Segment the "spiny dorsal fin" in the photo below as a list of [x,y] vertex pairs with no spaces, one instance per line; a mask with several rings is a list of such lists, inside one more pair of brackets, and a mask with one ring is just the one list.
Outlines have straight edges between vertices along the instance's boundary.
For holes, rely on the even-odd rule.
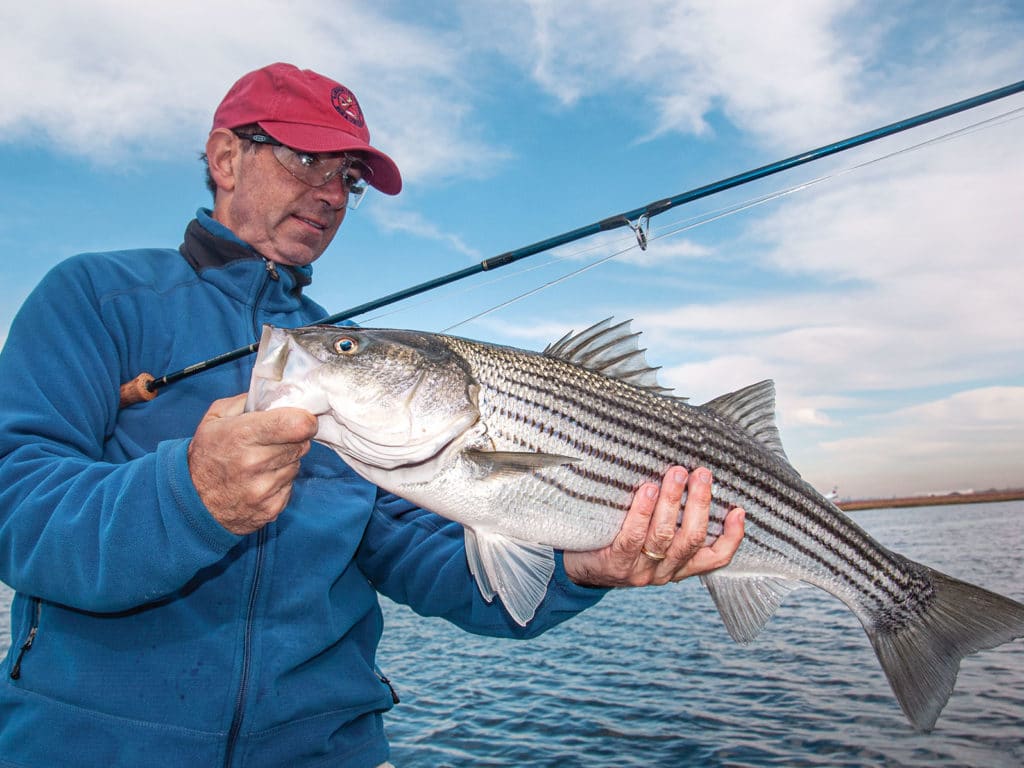
[[629,320],[613,325],[613,318],[607,318],[577,334],[570,332],[544,350],[543,355],[563,360],[655,393],[662,394],[672,391],[658,383],[656,375],[658,368],[649,366],[644,355],[646,350],[638,347],[639,332],[631,332]]
[[789,465],[775,421],[775,388],[772,380],[766,380],[718,397],[703,405],[739,425],[749,435],[769,449]]

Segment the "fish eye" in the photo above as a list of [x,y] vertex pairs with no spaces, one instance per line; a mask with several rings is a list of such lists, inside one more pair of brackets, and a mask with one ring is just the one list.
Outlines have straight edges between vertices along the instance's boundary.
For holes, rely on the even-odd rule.
[[333,345],[334,351],[339,354],[350,355],[355,353],[358,349],[358,344],[357,340],[349,336],[342,336],[335,340]]

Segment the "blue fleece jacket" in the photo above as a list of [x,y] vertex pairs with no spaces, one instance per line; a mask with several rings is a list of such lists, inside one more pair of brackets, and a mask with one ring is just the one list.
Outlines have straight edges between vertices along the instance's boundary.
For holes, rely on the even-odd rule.
[[302,293],[312,270],[275,267],[200,210],[179,250],[149,249],[76,256],[53,269],[22,306],[0,356],[0,579],[14,588],[11,649],[0,667],[0,766],[189,766],[376,766],[389,756],[381,714],[392,706],[392,694],[374,659],[382,627],[378,591],[426,615],[441,616],[472,632],[509,637],[536,635],[597,601],[603,592],[574,586],[559,562],[547,597],[530,626],[519,629],[498,603],[483,602],[467,570],[461,528],[362,481],[329,450],[316,444],[304,460],[289,503],[277,521],[251,536],[234,536],[211,518],[190,479],[186,454],[190,437],[212,400],[246,391],[252,359],[237,361],[167,387],[152,402],[119,409],[118,386],[142,371],[169,372],[254,341],[264,323],[298,327],[327,314]]

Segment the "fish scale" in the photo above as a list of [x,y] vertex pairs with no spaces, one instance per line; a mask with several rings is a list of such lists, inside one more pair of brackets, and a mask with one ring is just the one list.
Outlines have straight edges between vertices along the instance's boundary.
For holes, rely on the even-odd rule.
[[[587,456],[586,471],[573,464],[565,468],[574,482],[567,483],[539,474],[538,480],[556,485],[565,498],[590,504],[604,504],[621,509],[642,482],[657,479],[671,463],[712,468],[719,491],[715,519],[721,523],[730,506],[742,506],[748,513],[748,532],[736,566],[763,558],[784,564],[778,574],[821,587],[841,597],[857,611],[898,630],[913,616],[905,610],[885,611],[888,605],[926,607],[932,596],[929,585],[869,538],[825,500],[815,501],[816,491],[791,473],[768,475],[763,467],[730,460],[740,454],[741,438],[715,414],[705,414],[668,398],[640,398],[636,390],[609,379],[592,386],[576,380],[590,376],[589,372],[565,366],[559,359],[532,357],[529,365],[518,365],[514,353],[487,354],[492,348],[457,339],[445,340],[469,363],[481,388],[480,413],[499,448],[513,446],[533,452]],[[572,448],[599,434],[603,451],[573,453]],[[623,420],[633,420],[633,433],[647,436],[647,441],[622,439]],[[757,399],[749,394],[739,398],[739,413],[749,413]],[[533,424],[548,422],[546,429],[521,430],[528,413]],[[651,408],[663,419],[658,430],[648,415]],[[637,462],[639,456],[648,461],[640,471],[625,465]],[[779,497],[804,510],[792,515]],[[666,418],[675,428],[665,430]],[[688,452],[687,444],[696,446],[695,452]],[[538,521],[536,529],[550,528]]]
[[[622,509],[642,483],[657,480],[671,463],[712,468],[719,499],[729,503],[716,505],[716,520],[720,523],[731,506],[743,506],[747,512],[748,528],[746,539],[764,551],[786,556],[768,537],[784,538],[800,556],[806,567],[799,575],[791,565],[790,572],[814,583],[837,578],[856,589],[870,578],[869,587],[852,592],[866,607],[905,601],[911,583],[901,575],[892,559],[882,554],[852,522],[839,529],[833,507],[810,504],[803,516],[787,515],[785,507],[773,508],[771,502],[788,489],[794,491],[796,502],[805,501],[808,488],[801,481],[784,485],[775,478],[766,481],[763,469],[729,462],[727,456],[736,455],[740,441],[709,417],[681,432],[678,425],[700,411],[690,406],[686,411],[669,401],[652,410],[661,420],[660,424],[633,389],[605,380],[600,390],[581,380],[590,373],[541,356],[530,360],[532,364],[515,366],[507,354],[488,354],[489,349],[461,339],[449,339],[450,346],[469,363],[481,390],[479,403],[482,417],[499,450],[514,447],[545,453],[586,456],[586,462],[566,468],[573,482],[561,482],[542,473],[540,481],[554,484],[568,498]],[[621,439],[623,413],[637,420],[633,433],[648,436],[647,442]],[[597,435],[602,438],[591,453],[580,447],[584,441]],[[768,512],[774,512],[778,521],[767,531],[762,527]],[[704,450],[689,454],[686,449],[688,440]],[[815,556],[817,552],[836,553],[834,560]],[[868,571],[871,562],[887,579],[879,580],[877,571]],[[799,560],[790,553],[788,560],[792,565]],[[522,427],[529,421],[535,426],[525,431]],[[745,477],[735,473],[746,468]],[[507,374],[516,371],[514,382]]]
[[[783,539],[791,545],[788,571],[818,585],[838,578],[850,587],[850,594],[866,606],[883,604],[884,597],[864,593],[857,579],[869,577],[862,564],[879,550],[866,545],[863,538],[848,544],[848,558],[828,558],[840,539],[850,542],[850,533],[829,526],[835,519],[831,508],[815,518],[788,516],[783,506],[773,510],[771,503],[784,489],[776,477],[765,483],[763,470],[736,463],[735,469],[749,469],[745,477],[729,471],[729,456],[736,455],[741,441],[712,418],[704,418],[702,424],[679,430],[688,413],[697,414],[697,409],[672,409],[669,402],[644,403],[632,388],[616,387],[614,381],[602,381],[600,388],[572,380],[588,375],[552,359],[535,358],[531,366],[514,367],[508,355],[487,355],[487,349],[459,340],[451,340],[451,347],[472,364],[476,380],[487,394],[480,397],[481,415],[494,435],[512,435],[511,444],[537,451],[578,455],[587,451],[572,452],[585,436],[602,435],[606,443],[596,459],[585,464],[591,471],[585,474],[573,464],[567,470],[577,482],[559,486],[567,497],[621,508],[641,483],[659,478],[665,467],[673,463],[710,466],[729,505],[746,507],[751,528],[746,538],[768,552],[787,555],[770,541]],[[560,425],[554,434],[567,436],[564,442],[544,440],[544,435],[535,431],[533,444],[522,437],[522,415],[532,407]],[[873,559],[890,581],[879,581],[875,572],[870,586],[896,602],[906,601],[908,583],[895,583],[900,574],[890,561],[878,555]],[[633,433],[647,436],[647,442],[623,440],[623,413],[635,420]],[[767,510],[773,512],[788,526],[758,530]],[[647,461],[644,471],[629,471],[621,457],[628,456],[635,462],[639,453]],[[486,408],[488,399],[503,404],[513,399],[517,408]],[[803,500],[804,487],[788,485],[797,492],[796,504]],[[686,452],[687,442],[699,447],[696,453]],[[719,506],[718,516],[723,519],[728,507]],[[800,571],[792,566],[800,561],[806,566]],[[506,374],[516,370],[514,384]],[[652,413],[661,416],[663,424],[653,420]],[[620,488],[626,495],[609,493]]]
[[702,577],[732,638],[745,644],[758,635],[789,591],[801,585],[818,586],[843,601],[861,621],[898,701],[915,729],[932,729],[953,688],[962,657],[1024,635],[1024,605],[940,573],[884,548],[798,475],[785,456],[774,420],[774,385],[765,381],[697,406],[664,393],[627,323],[614,324],[609,320],[559,340],[540,353],[440,335],[400,330],[321,327],[264,330],[246,407],[251,410],[287,405],[309,409],[319,417],[317,440],[329,446],[367,480],[464,525],[468,565],[486,601],[498,597],[516,622],[529,623],[555,569],[553,549],[589,550],[612,543],[640,484],[659,480],[669,466],[709,467],[715,480],[707,541],[721,534],[727,512],[736,505],[746,509],[745,536],[730,564]]

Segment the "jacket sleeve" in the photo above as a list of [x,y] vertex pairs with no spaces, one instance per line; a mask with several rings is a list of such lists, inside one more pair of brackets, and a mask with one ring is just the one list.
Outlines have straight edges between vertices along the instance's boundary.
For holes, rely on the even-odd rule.
[[0,355],[0,579],[19,591],[80,609],[101,612],[126,610],[161,598],[186,584],[201,568],[218,560],[239,540],[210,517],[192,484],[187,464],[188,439],[161,441],[154,451],[120,463],[104,462],[104,445],[118,418],[118,391],[126,338],[138,328],[121,328],[94,291],[88,270],[77,259],[55,267],[26,301],[16,317]]
[[489,603],[484,600],[468,568],[462,526],[423,509],[390,493],[380,491],[358,554],[360,567],[377,589],[392,600],[408,605],[420,615],[442,617],[468,631],[483,635],[526,638],[536,636],[598,602],[608,590],[582,587],[573,583],[565,573],[561,552],[556,552],[556,567],[545,597],[532,620],[523,628],[512,620],[498,598]]

